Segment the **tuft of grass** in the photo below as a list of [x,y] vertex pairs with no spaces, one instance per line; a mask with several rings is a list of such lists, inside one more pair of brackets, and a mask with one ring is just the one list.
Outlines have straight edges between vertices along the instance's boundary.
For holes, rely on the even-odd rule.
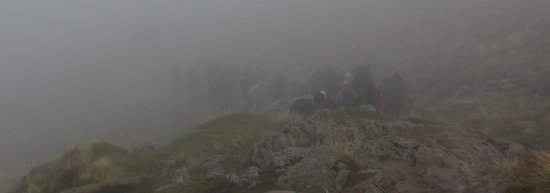
[[504,161],[496,171],[497,177],[501,180],[505,187],[504,193],[545,193],[550,192],[550,153],[541,151],[523,159],[519,159],[515,158]]
[[411,117],[407,117],[406,120],[416,124],[428,124],[426,125],[433,124],[437,124],[441,123],[439,122],[425,118],[421,117],[409,116]]
[[460,99],[444,100],[430,100],[429,104],[418,103],[412,106],[408,116],[412,118],[412,122],[426,123],[434,122],[457,123],[469,131],[490,138],[502,138],[518,142],[529,147],[544,148],[550,148],[550,144],[547,139],[550,135],[550,100],[536,100],[501,97],[491,97],[473,97]]
[[182,166],[187,158],[191,157],[199,159],[205,153],[213,151],[213,147],[216,143],[223,148],[221,151],[225,154],[228,159],[226,161],[228,165],[237,167],[247,161],[249,158],[241,156],[252,150],[254,144],[256,143],[266,135],[286,124],[288,120],[279,120],[266,116],[253,113],[231,113],[197,125],[193,130],[178,137],[171,143],[165,146],[155,149],[147,149],[135,151],[131,157],[132,161],[125,166],[125,170],[137,174],[145,174],[162,169],[163,165],[158,163],[158,160],[177,160],[177,166]]
[[158,193],[223,193],[234,192],[233,189],[235,189],[235,185],[224,178],[206,178],[180,185],[160,192]]
[[[178,137],[170,144],[156,148],[139,148],[130,150],[105,142],[95,143],[84,149],[74,148],[67,150],[63,156],[57,160],[34,169],[12,192],[17,193],[57,193],[65,190],[90,184],[104,184],[95,192],[99,193],[116,192],[134,192],[147,189],[164,183],[169,179],[156,179],[155,183],[145,187],[124,187],[114,184],[116,180],[126,176],[150,176],[166,168],[174,168],[182,166],[187,158],[192,157],[200,161],[213,153],[220,153],[225,155],[224,165],[237,170],[242,169],[250,163],[249,153],[255,144],[265,136],[293,120],[292,118],[278,119],[252,113],[231,113],[197,125],[193,130]],[[227,192],[227,183],[218,179],[196,179],[189,184],[181,185],[183,189],[176,189],[177,192]],[[160,160],[176,160],[176,165],[168,165]]]
[[360,123],[366,119],[375,120],[395,120],[389,116],[379,113],[367,108],[343,108],[332,111],[330,115],[331,116],[337,119],[346,121],[350,121],[354,123]]
[[33,170],[29,176],[24,179],[20,185],[15,188],[14,192],[21,193],[32,193],[36,192],[47,193],[56,193],[68,189],[89,184],[113,181],[124,175],[121,166],[125,161],[125,157],[127,151],[122,148],[103,142],[102,143],[92,144],[90,148],[84,150],[76,148],[72,148],[66,151],[64,155],[56,161],[39,167]]

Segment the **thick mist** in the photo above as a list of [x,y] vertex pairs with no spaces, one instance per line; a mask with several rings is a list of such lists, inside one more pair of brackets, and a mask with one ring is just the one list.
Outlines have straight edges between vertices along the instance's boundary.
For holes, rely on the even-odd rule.
[[[501,17],[501,7],[494,6],[494,1],[384,0],[280,0],[274,1],[236,0],[187,1],[165,0],[154,1],[140,0],[5,0],[0,2],[0,149],[0,191],[32,166],[51,159],[72,145],[84,144],[96,140],[108,140],[124,144],[150,144],[167,138],[190,127],[194,122],[213,115],[187,106],[171,92],[169,75],[176,65],[182,69],[197,64],[201,65],[213,61],[236,66],[259,66],[272,70],[284,69],[296,76],[309,76],[316,69],[331,65],[343,71],[354,65],[370,63],[376,72],[375,77],[380,78],[396,70],[402,72],[410,79],[420,76],[414,65],[428,64],[436,66],[447,58],[434,62],[426,58],[433,55],[441,57],[447,43],[474,32],[471,26],[477,23],[493,23],[495,18]],[[500,1],[500,5],[517,1]]]

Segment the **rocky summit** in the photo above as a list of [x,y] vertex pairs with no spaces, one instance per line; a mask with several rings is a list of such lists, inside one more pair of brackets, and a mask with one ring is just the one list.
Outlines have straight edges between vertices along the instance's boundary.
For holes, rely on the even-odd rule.
[[274,166],[278,175],[276,182],[279,187],[305,193],[332,192],[364,193],[369,192],[417,193],[424,192],[445,192],[498,193],[501,189],[498,183],[489,172],[507,156],[512,156],[526,151],[522,146],[511,142],[483,139],[467,133],[464,129],[451,125],[414,123],[406,121],[363,120],[359,121],[348,121],[328,116],[315,116],[287,126],[269,136],[255,146],[252,155],[253,162],[260,167]]
[[501,184],[492,171],[508,157],[514,157],[529,151],[521,145],[507,141],[483,138],[468,132],[463,128],[451,125],[418,120],[412,121],[394,120],[366,110],[338,110],[320,112],[311,116],[291,121],[282,121],[272,117],[247,113],[230,114],[199,125],[194,131],[180,137],[168,146],[136,150],[127,150],[108,144],[93,145],[89,150],[73,150],[58,160],[35,169],[14,189],[14,193],[46,192],[98,193],[119,192],[144,193],[152,192],[167,193],[231,193],[250,192],[255,193],[278,192],[301,193],[472,193],[497,193],[504,192]]

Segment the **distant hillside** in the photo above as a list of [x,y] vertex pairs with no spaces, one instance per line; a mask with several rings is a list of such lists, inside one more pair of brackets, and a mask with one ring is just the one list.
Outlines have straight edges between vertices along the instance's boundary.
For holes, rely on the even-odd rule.
[[550,81],[550,57],[549,53],[550,35],[550,2],[542,0],[481,0],[449,1],[420,0],[412,1],[410,10],[420,10],[416,12],[406,11],[402,14],[396,13],[392,15],[403,17],[407,25],[398,26],[372,41],[369,54],[376,66],[387,74],[394,70],[403,72],[410,83],[414,94],[446,97],[452,95],[454,91],[469,85],[478,91],[483,90],[504,92],[514,95],[537,95],[550,96],[550,91],[546,88]]

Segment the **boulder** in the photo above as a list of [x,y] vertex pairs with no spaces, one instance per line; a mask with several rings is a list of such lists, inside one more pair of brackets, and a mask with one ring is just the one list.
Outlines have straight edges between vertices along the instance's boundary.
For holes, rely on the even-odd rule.
[[189,171],[185,167],[181,167],[174,172],[174,177],[173,175],[172,182],[175,183],[183,183],[187,181],[191,178],[191,175]]
[[255,187],[259,182],[259,178],[260,176],[259,172],[259,168],[255,167],[251,167],[237,173],[234,173],[228,176],[229,180],[229,181],[236,184],[241,187],[245,187],[248,189]]
[[[323,192],[339,192],[349,190],[346,186],[349,176],[353,176],[354,182],[361,182],[350,190],[362,188],[371,192],[379,191],[375,187],[387,192],[403,193],[438,192],[462,192],[466,189],[491,190],[498,184],[491,176],[487,177],[481,172],[491,170],[506,157],[514,155],[524,149],[520,144],[506,143],[506,150],[494,143],[468,133],[463,129],[452,125],[436,124],[418,124],[406,121],[389,121],[367,120],[352,122],[330,117],[313,116],[285,127],[269,136],[255,146],[252,153],[252,160],[261,167],[276,166],[279,175],[276,185],[304,193]],[[347,164],[342,160],[351,160],[354,166],[344,165],[338,166],[342,163]],[[470,186],[484,180],[488,183],[479,184],[475,188]]]
[[98,183],[99,184],[91,184],[75,188],[62,191],[61,193],[83,193],[87,192],[100,188],[102,185]]
[[288,191],[276,190],[272,190],[274,191],[265,192],[268,193],[296,193],[293,191]]

